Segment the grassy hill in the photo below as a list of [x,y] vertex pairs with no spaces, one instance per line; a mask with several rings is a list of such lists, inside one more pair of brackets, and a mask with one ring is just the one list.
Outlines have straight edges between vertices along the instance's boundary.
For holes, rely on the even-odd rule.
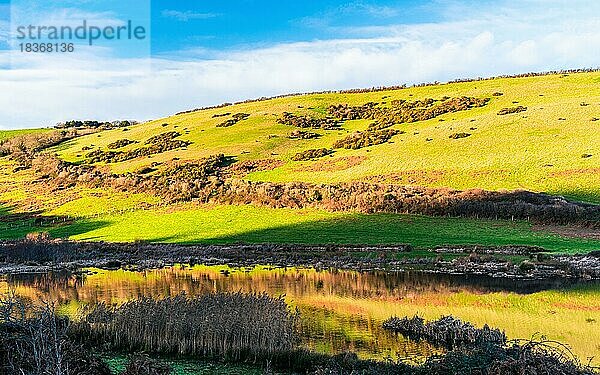
[[[159,173],[173,163],[195,162],[212,155],[223,154],[237,164],[255,165],[242,178],[249,181],[331,183],[362,181],[378,183],[459,189],[511,190],[520,189],[565,196],[580,201],[600,204],[600,72],[484,80],[372,92],[311,94],[250,102],[180,114],[142,124],[99,131],[67,140],[48,150],[65,161],[77,164],[90,164],[107,173]],[[77,185],[50,192],[41,184],[32,184],[40,177],[31,168],[14,173],[16,161],[0,158],[0,201],[4,209],[2,237],[18,237],[37,228],[23,225],[33,217],[20,218],[18,214],[35,211],[42,215],[60,217],[69,224],[53,223],[49,230],[56,235],[91,240],[127,240],[144,239],[181,242],[233,242],[237,241],[386,243],[411,242],[421,246],[464,243],[501,244],[509,243],[540,244],[555,250],[581,251],[600,248],[598,239],[568,239],[543,231],[533,231],[530,223],[417,217],[398,215],[342,213],[316,209],[297,210],[247,206],[205,205],[195,202],[169,204],[153,194],[93,188]],[[416,110],[434,108],[461,96],[488,101],[483,105],[445,113],[424,120],[385,124],[385,131],[397,131],[385,142],[356,149],[334,148],[335,143],[358,131],[368,135],[373,119],[336,119],[338,126],[328,129],[299,129],[280,122],[285,113],[320,121],[332,116],[330,107],[341,104],[358,107],[370,102],[385,112],[405,103],[434,99],[433,104],[415,104]],[[161,137],[170,132],[178,132],[173,138],[184,143],[151,154],[108,163],[101,160],[110,152],[119,153],[119,157],[146,147],[151,137]],[[325,149],[330,155],[296,162],[298,152]],[[291,139],[292,131],[311,133],[312,139]],[[520,108],[518,112],[502,115],[500,111]],[[15,135],[0,132],[0,140]],[[156,145],[170,145],[172,140],[160,141]],[[94,151],[100,161],[93,160]]]

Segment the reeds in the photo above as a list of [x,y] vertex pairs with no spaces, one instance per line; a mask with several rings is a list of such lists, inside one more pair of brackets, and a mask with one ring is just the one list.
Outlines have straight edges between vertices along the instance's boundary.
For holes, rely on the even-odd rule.
[[94,374],[99,375],[110,374],[108,367],[97,357],[87,351],[70,339],[69,335],[70,323],[68,319],[59,317],[55,314],[53,306],[49,305],[35,306],[28,304],[14,296],[8,296],[0,299],[0,374],[57,375],[75,375]]
[[283,298],[273,298],[265,294],[234,294],[212,294],[192,298],[184,295],[158,300],[143,298],[128,302],[118,307],[113,307],[102,304],[97,305],[85,312],[85,318],[80,327],[80,334],[98,343],[102,343],[112,349],[130,351],[142,350],[149,353],[157,353],[200,356],[232,360],[241,360],[247,358],[264,358],[277,353],[291,351],[298,341],[296,333],[297,313],[290,311]]
[[489,328],[487,325],[480,329],[476,328],[470,323],[462,321],[451,316],[444,316],[437,320],[426,323],[423,318],[416,315],[411,318],[405,317],[403,318],[393,317],[387,320],[383,324],[383,328],[406,336],[411,339],[419,341],[424,340],[436,346],[445,348],[451,350],[461,347],[470,347],[479,345],[492,343],[498,345],[502,345],[506,343],[506,334],[498,329]]

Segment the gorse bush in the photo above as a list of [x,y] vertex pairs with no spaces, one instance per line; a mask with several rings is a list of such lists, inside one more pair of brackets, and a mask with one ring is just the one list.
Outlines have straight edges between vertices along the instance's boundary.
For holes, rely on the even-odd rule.
[[131,144],[137,143],[139,142],[127,139],[121,139],[107,145],[107,148],[110,149],[118,149],[127,146]]
[[328,108],[329,114],[341,120],[354,120],[358,119],[375,120],[377,125],[373,125],[380,129],[396,124],[409,123],[428,120],[444,114],[462,111],[487,105],[489,98],[460,97],[456,98],[444,98],[441,100],[436,100],[429,98],[422,100],[413,101],[399,100],[392,101],[391,106],[387,107],[380,106],[378,103],[369,102],[361,106],[352,107],[345,104],[333,105]]
[[298,314],[290,310],[282,298],[273,298],[265,294],[234,294],[211,294],[193,298],[182,295],[161,300],[146,298],[130,301],[118,307],[114,307],[103,304],[97,305],[85,313],[85,321],[80,326],[81,334],[96,342],[107,344],[113,349],[132,351],[142,350],[151,353],[166,353],[184,355],[196,355],[237,360],[254,357],[264,358],[274,354],[293,350],[298,341],[296,327]]
[[[232,119],[229,119],[221,123],[216,125],[216,127],[229,127],[234,125],[243,120],[247,119],[250,115],[251,114],[241,113],[237,113],[232,116]],[[216,116],[219,117],[221,116]]]
[[115,163],[129,160],[144,156],[148,156],[165,152],[172,150],[187,147],[192,142],[174,139],[182,135],[179,132],[171,131],[154,136],[145,141],[146,147],[137,148],[126,152],[120,151],[110,151],[96,150],[91,152],[86,155],[89,163],[105,162],[108,163]]
[[504,108],[500,110],[497,114],[500,115],[505,115],[523,112],[527,110],[527,107],[522,106],[518,106],[516,107]]
[[466,133],[462,132],[463,133],[455,133],[450,135],[449,138],[452,139],[457,139],[466,138],[472,135],[470,133]]
[[278,123],[290,126],[301,128],[307,128],[328,130],[332,130],[336,129],[340,127],[341,123],[331,118],[312,118],[308,116],[299,116],[288,112],[284,112],[282,116],[277,120]]
[[366,147],[385,143],[391,139],[394,135],[401,134],[400,130],[390,129],[385,129],[381,130],[369,130],[362,132],[357,132],[342,139],[337,141],[333,145],[334,149],[344,148],[347,149],[358,149]]
[[312,149],[303,151],[295,154],[292,158],[293,161],[302,161],[311,160],[323,157],[329,155],[333,153],[333,150],[324,148],[319,148],[321,149]]
[[319,138],[320,134],[313,132],[299,130],[295,130],[290,133],[289,138],[292,139],[312,139]]
[[72,120],[61,123],[56,124],[54,128],[61,129],[75,128],[92,129],[98,129],[107,130],[117,128],[121,128],[131,126],[138,124],[137,121],[124,120],[120,120],[109,122],[104,122],[92,120],[87,120],[83,121],[77,120]]

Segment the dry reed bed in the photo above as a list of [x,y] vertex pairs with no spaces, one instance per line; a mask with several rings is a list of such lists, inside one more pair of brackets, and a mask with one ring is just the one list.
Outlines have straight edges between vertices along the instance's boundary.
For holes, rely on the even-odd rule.
[[97,343],[106,345],[113,350],[136,351],[217,358],[224,358],[236,361],[252,358],[267,358],[274,354],[293,350],[298,340],[296,329],[298,313],[290,310],[282,298],[274,298],[264,294],[226,293],[228,294],[211,294],[192,298],[184,295],[158,300],[143,298],[131,301],[117,307],[98,304],[85,313],[85,317],[78,328],[79,334]]

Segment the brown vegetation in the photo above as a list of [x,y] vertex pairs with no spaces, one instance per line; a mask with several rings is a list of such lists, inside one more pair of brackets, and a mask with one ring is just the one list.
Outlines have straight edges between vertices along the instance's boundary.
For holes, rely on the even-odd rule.
[[295,130],[290,133],[289,138],[292,139],[312,139],[319,138],[321,135],[317,133],[306,131],[299,130]]
[[290,311],[283,298],[272,298],[265,294],[234,294],[210,294],[193,298],[182,295],[161,300],[146,298],[130,301],[118,307],[99,304],[86,313],[85,322],[79,327],[81,334],[95,342],[109,344],[112,349],[131,351],[143,350],[150,353],[189,355],[240,360],[252,357],[266,357],[280,352],[291,351],[297,343],[296,329],[297,313]]
[[466,133],[462,132],[464,133],[455,133],[450,135],[449,138],[452,139],[457,139],[466,138],[472,135],[470,133]]
[[73,341],[69,336],[71,325],[68,319],[59,317],[55,313],[52,306],[33,306],[13,296],[8,296],[0,299],[0,374],[39,374],[82,375],[90,374],[107,375],[111,374],[108,367],[98,358]]
[[139,142],[127,139],[121,139],[107,145],[107,148],[110,149],[118,149],[124,147],[125,147],[131,144],[137,143]]
[[377,184],[413,185],[421,185],[419,186],[434,184],[442,180],[448,172],[443,170],[408,170],[395,173],[382,175],[370,176],[363,179],[365,181]]
[[243,120],[247,119],[250,115],[245,113],[237,113],[232,116],[232,118],[225,121],[216,125],[216,127],[229,127],[234,125]]
[[395,129],[384,129],[382,130],[369,130],[362,132],[356,132],[344,138],[337,141],[333,144],[333,148],[358,149],[374,145],[382,144],[387,142],[395,135],[405,133]]
[[148,139],[145,143],[147,146],[134,149],[125,152],[121,151],[110,151],[96,150],[91,152],[86,155],[89,163],[105,162],[108,163],[115,163],[133,159],[144,156],[148,156],[186,147],[192,142],[174,139],[182,135],[179,132],[171,131],[154,136]]
[[383,328],[395,332],[399,333],[413,340],[419,341],[424,340],[436,346],[451,350],[461,347],[469,347],[486,344],[504,345],[507,341],[505,333],[497,329],[492,329],[485,325],[482,329],[478,329],[468,322],[464,322],[451,316],[444,316],[437,320],[426,323],[423,318],[416,315],[412,318],[405,317],[403,318],[393,317],[387,320],[383,324]]
[[301,172],[309,171],[310,172],[329,172],[346,170],[355,166],[360,165],[363,161],[367,159],[365,156],[347,156],[333,159],[321,161],[307,165],[301,166],[294,168],[294,171]]
[[340,122],[335,120],[331,118],[314,118],[307,116],[299,116],[288,112],[284,112],[281,117],[277,121],[278,123],[290,126],[301,128],[307,128],[328,130],[332,130],[336,129],[340,127]]
[[456,98],[443,98],[440,100],[435,100],[430,98],[415,101],[397,100],[393,100],[390,107],[381,107],[376,103],[370,102],[361,106],[353,107],[343,104],[329,106],[329,114],[341,120],[351,120],[362,119],[375,120],[377,124],[373,124],[369,127],[376,130],[382,129],[396,124],[409,123],[428,120],[444,114],[462,111],[487,105],[490,98],[458,97]]
[[497,114],[500,115],[505,115],[517,113],[526,111],[527,109],[527,107],[522,106],[518,106],[516,107],[504,108],[500,110]]
[[330,149],[322,148],[318,149],[311,149],[300,152],[295,154],[291,159],[294,161],[303,161],[312,160],[326,156],[332,154],[334,151]]
[[248,174],[253,172],[266,171],[275,169],[284,165],[284,161],[277,159],[259,159],[257,160],[249,160],[233,163],[225,172],[224,170],[224,175],[231,176],[242,177]]

